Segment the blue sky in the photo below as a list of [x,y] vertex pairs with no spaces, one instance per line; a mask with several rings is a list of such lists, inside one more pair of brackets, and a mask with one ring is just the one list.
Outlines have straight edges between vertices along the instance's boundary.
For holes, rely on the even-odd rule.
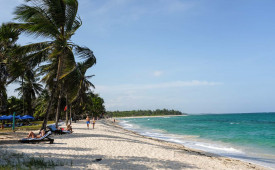
[[[97,58],[97,64],[88,71],[88,75],[96,75],[91,80],[96,87],[94,91],[104,98],[107,110],[160,109],[164,108],[175,109],[188,113],[227,113],[250,112],[264,112],[275,111],[275,81],[274,77],[275,69],[275,0],[144,0],[79,0],[79,14],[84,24],[73,37],[73,41],[80,45],[86,46],[93,50]],[[12,12],[16,5],[22,3],[22,0],[0,0],[4,5],[0,6],[1,15],[0,21],[5,22],[13,19]],[[33,37],[23,37],[20,41],[21,45],[33,41]],[[8,90],[10,95],[14,94],[13,90],[15,85],[11,85]]]

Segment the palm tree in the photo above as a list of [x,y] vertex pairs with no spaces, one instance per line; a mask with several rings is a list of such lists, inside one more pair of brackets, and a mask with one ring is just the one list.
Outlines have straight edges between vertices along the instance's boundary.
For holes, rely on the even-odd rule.
[[7,24],[2,24],[0,28],[0,115],[3,111],[4,113],[7,109],[7,94],[6,89],[9,72],[8,74],[8,65],[13,56],[13,52],[15,48],[17,48],[16,42],[20,33],[19,32],[19,31],[11,27],[11,25]]
[[35,110],[34,117],[39,118],[44,117],[45,115],[46,109],[47,111],[47,106],[48,102],[50,99],[49,93],[47,89],[43,89],[39,96],[38,97],[35,102]]
[[8,106],[8,110],[9,114],[11,114],[15,112],[18,113],[20,113],[21,109],[22,100],[17,98],[13,96],[9,97],[7,104]]
[[[71,110],[72,106],[71,106],[74,102],[74,104],[78,103],[78,105],[83,105],[83,107],[86,103],[90,103],[92,102],[88,100],[87,93],[91,93],[89,88],[95,88],[95,87],[88,79],[94,76],[95,75],[89,76],[85,76],[87,70],[91,67],[96,63],[96,59],[92,52],[88,48],[84,49],[78,49],[77,52],[84,59],[86,59],[82,62],[79,62],[74,70],[70,73],[64,79],[64,81],[67,86],[65,86],[66,98],[66,104],[70,109],[70,119],[68,115],[68,109],[66,112],[66,126],[68,123],[68,117],[71,121]],[[77,102],[75,101],[80,100]],[[86,54],[89,53],[89,55]]]
[[42,127],[45,130],[49,113],[51,109],[53,100],[56,96],[58,98],[57,113],[58,115],[60,111],[60,101],[62,97],[64,82],[59,79],[66,77],[76,66],[74,55],[78,53],[86,57],[94,57],[92,53],[87,53],[85,48],[83,48],[71,42],[70,40],[82,23],[80,19],[77,15],[78,7],[78,0],[28,0],[29,5],[27,4],[18,6],[15,11],[16,19],[23,23],[14,24],[15,27],[28,34],[35,35],[33,36],[47,38],[50,40],[42,42],[27,45],[21,48],[21,53],[27,54],[29,63],[33,66],[37,66],[40,63],[46,61],[52,63],[57,63],[57,67],[54,76],[53,85],[51,91],[51,95]]
[[99,96],[98,94],[94,94],[93,96],[88,96],[92,98],[92,104],[91,108],[88,109],[93,112],[95,116],[100,116],[104,114],[106,112],[104,104],[104,99]]
[[35,71],[28,69],[25,73],[23,78],[24,82],[22,85],[23,86],[16,89],[14,90],[17,91],[18,91],[22,98],[26,103],[27,105],[27,111],[29,115],[33,115],[33,108],[34,102],[36,98],[40,93],[42,90],[43,89],[41,84],[39,82],[38,84],[39,78]]

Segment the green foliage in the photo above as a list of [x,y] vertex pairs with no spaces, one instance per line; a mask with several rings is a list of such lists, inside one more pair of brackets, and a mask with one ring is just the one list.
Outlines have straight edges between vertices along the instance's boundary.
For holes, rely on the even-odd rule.
[[15,96],[11,96],[8,100],[8,105],[7,103],[8,109],[8,110],[7,114],[10,115],[8,114],[13,114],[15,112],[18,114],[22,113],[23,103],[22,99],[16,98]]
[[[39,95],[42,90],[42,86],[39,82],[38,84],[39,79],[37,73],[33,70],[29,68],[24,73],[23,80],[25,81],[20,82],[20,87],[14,90],[19,92],[19,94],[23,99],[27,106],[28,107],[24,108],[24,113],[28,113],[26,114],[33,116],[33,106],[37,95]],[[26,109],[26,112],[25,111]]]
[[[62,109],[66,106],[72,110],[72,115],[81,115],[92,112],[96,116],[105,113],[104,100],[98,96],[94,99],[91,90],[94,86],[89,80],[92,76],[86,76],[87,70],[96,64],[96,58],[93,53],[89,48],[80,46],[72,42],[71,38],[82,24],[81,17],[77,16],[78,10],[78,0],[27,0],[21,5],[16,7],[14,12],[17,23],[9,23],[0,27],[0,63],[1,68],[0,72],[2,80],[0,82],[0,116],[1,114],[1,107],[5,109],[5,113],[2,109],[2,113],[6,114],[8,108],[10,114],[14,112],[20,114],[24,109],[24,113],[32,115],[36,118],[44,118],[43,126],[45,129],[48,119],[56,118],[56,122],[63,113]],[[45,38],[45,41],[21,46],[16,45],[15,43],[20,33]],[[12,97],[7,101],[6,87],[8,83],[13,83],[18,82],[21,86],[16,90],[21,98]],[[38,84],[38,76],[42,79]],[[40,82],[44,83],[42,87]],[[68,117],[68,111],[65,116]],[[46,88],[41,92],[43,87]]]
[[8,108],[7,107],[7,91],[6,87],[8,83],[9,75],[11,75],[10,69],[12,61],[15,63],[14,57],[10,57],[10,56],[14,56],[14,52],[17,47],[18,46],[14,43],[17,41],[19,35],[19,31],[13,28],[12,27],[11,25],[7,24],[2,24],[0,27],[0,114],[6,112]]
[[73,108],[72,110],[78,115],[82,117],[86,117],[86,115],[92,116],[95,117],[100,117],[106,112],[104,104],[104,99],[99,96],[98,94],[88,93],[83,93],[82,95],[78,97],[73,106]]
[[[53,110],[56,109],[56,124],[60,116],[61,110],[64,106],[61,101],[66,97],[67,105],[71,105],[74,103],[79,104],[80,102],[75,102],[76,98],[81,98],[83,101],[83,91],[86,90],[87,85],[94,86],[90,83],[89,85],[85,79],[85,74],[88,68],[92,67],[96,63],[96,59],[93,53],[89,48],[79,46],[71,41],[71,38],[82,24],[81,18],[77,16],[78,8],[78,0],[29,0],[17,7],[14,13],[15,15],[15,19],[20,22],[14,24],[15,27],[20,29],[21,32],[37,37],[47,38],[49,41],[40,42],[23,46],[18,50],[22,53],[25,54],[28,65],[35,67],[42,63],[44,64],[40,69],[40,76],[44,76],[42,80],[46,85],[50,98],[47,102],[47,106],[41,99],[38,104],[38,111],[35,111],[35,116],[42,116],[46,118],[43,127],[45,128],[48,118]],[[75,60],[76,57],[80,58],[80,62],[78,64]],[[58,103],[55,105],[55,100]]]
[[47,109],[47,105],[50,98],[48,91],[45,88],[41,93],[39,97],[36,100],[36,105],[34,111],[35,109],[34,116],[36,118],[40,118],[44,117],[45,114]]
[[171,115],[184,115],[184,113],[180,112],[180,111],[164,109],[161,110],[159,109],[155,110],[140,110],[124,111],[112,111],[114,112],[108,111],[106,115],[106,116],[111,117],[124,117],[141,116],[154,116]]
[[103,98],[99,97],[99,96],[97,93],[96,96],[95,94],[93,98],[92,96],[92,104],[89,110],[92,112],[94,117],[100,116],[99,117],[106,112],[105,109],[104,102]]

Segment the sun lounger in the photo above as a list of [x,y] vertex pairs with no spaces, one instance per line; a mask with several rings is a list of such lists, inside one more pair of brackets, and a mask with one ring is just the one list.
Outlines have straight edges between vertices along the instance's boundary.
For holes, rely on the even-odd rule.
[[19,141],[19,142],[24,143],[36,143],[49,141],[51,145],[52,143],[53,145],[54,139],[50,138],[49,136],[52,134],[51,131],[48,131],[45,135],[39,138],[24,138],[20,140]]
[[54,132],[54,133],[59,135],[64,134],[69,134],[72,132],[64,130],[60,130],[55,127],[55,125],[48,125],[50,126],[46,126],[50,129],[50,131]]

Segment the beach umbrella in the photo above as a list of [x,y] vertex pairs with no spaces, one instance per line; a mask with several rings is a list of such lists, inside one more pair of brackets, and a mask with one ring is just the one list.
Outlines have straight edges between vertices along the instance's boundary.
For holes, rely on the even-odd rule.
[[4,116],[0,116],[0,120],[6,120]]
[[7,120],[11,121],[12,119],[12,117],[4,115],[0,117],[0,120],[4,121],[2,120]]
[[9,117],[5,115],[1,116],[0,115],[0,120],[10,120],[10,117]]
[[12,119],[12,115],[11,117],[9,116],[4,115],[0,117],[0,120],[11,120]]
[[23,119],[21,120],[28,119],[36,119],[32,116],[28,115],[25,115],[19,118]]
[[[11,120],[13,119],[13,115],[10,115],[6,117],[10,118],[8,119]],[[20,116],[15,116],[15,119],[20,119]]]
[[22,117],[19,115],[14,117],[16,118],[14,119],[20,119]]

